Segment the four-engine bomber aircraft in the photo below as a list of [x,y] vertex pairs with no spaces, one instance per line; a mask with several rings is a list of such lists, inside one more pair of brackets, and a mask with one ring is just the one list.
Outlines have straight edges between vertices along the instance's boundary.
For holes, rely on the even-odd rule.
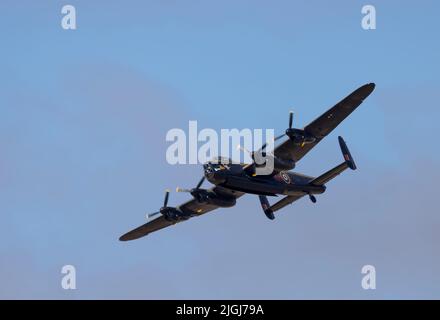
[[[325,192],[326,188],[325,184],[348,168],[355,170],[356,168],[354,161],[342,137],[338,137],[340,146],[344,159],[342,163],[318,177],[313,177],[289,171],[293,169],[296,163],[336,127],[370,95],[375,87],[375,83],[369,83],[357,89],[318,118],[302,129],[292,128],[293,114],[290,113],[289,126],[284,134],[275,138],[275,141],[286,135],[288,139],[275,148],[272,154],[274,162],[274,172],[269,175],[256,175],[256,152],[252,152],[251,156],[254,162],[250,164],[225,163],[225,161],[211,161],[203,165],[204,175],[194,189],[177,189],[178,192],[189,192],[194,198],[177,207],[168,207],[169,191],[166,191],[163,207],[157,212],[150,214],[149,217],[160,216],[129,232],[120,237],[121,241],[134,240],[153,232],[193,217],[202,215],[220,207],[233,207],[236,203],[236,199],[247,193],[258,195],[264,213],[270,220],[274,219],[274,212],[279,210],[304,196],[308,196],[312,202],[316,202],[315,194],[321,194]],[[284,194],[284,198],[272,205],[268,201],[267,196],[276,196]],[[206,178],[214,187],[207,189],[200,188]],[[264,144],[261,149],[257,151],[266,157]]]

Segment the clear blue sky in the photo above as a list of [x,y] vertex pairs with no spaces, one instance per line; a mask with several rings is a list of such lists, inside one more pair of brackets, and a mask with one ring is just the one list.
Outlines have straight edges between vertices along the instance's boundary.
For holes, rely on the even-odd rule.
[[[2,42],[0,57],[0,298],[82,298],[356,298],[440,298],[438,242],[440,223],[437,199],[440,154],[436,140],[440,98],[438,22],[439,3],[435,1],[271,1],[151,1],[1,1],[0,33]],[[120,235],[145,221],[145,212],[156,211],[162,203],[164,188],[192,187],[203,173],[200,166],[169,166],[165,160],[167,129],[187,126],[189,120],[197,120],[202,128],[274,128],[278,134],[286,128],[290,108],[296,111],[296,126],[302,127],[360,85],[375,81],[377,88],[368,100],[298,165],[297,170],[315,176],[342,161],[336,137],[342,134],[348,143],[359,169],[334,179],[315,205],[305,198],[283,210],[273,222],[266,219],[255,196],[244,196],[233,209],[222,209],[131,243],[117,242]],[[60,288],[62,265],[73,264],[77,270],[77,291],[66,291]],[[367,32],[361,28],[361,7],[373,3],[377,11],[377,30]],[[72,3],[77,9],[77,31],[61,29],[61,6]],[[377,290],[367,292],[361,288],[361,268],[370,263],[377,269]],[[178,205],[189,195],[171,193],[170,203]]]

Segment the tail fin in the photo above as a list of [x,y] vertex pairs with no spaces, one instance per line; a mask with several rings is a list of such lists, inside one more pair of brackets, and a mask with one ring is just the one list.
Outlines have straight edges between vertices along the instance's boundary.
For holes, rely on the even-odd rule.
[[271,220],[273,220],[275,217],[272,210],[269,202],[266,196],[264,195],[259,195],[260,202],[263,210],[266,216]]
[[338,138],[341,150],[345,161],[339,165],[330,170],[318,177],[311,181],[310,183],[314,185],[323,185],[334,178],[342,172],[348,168],[355,170],[356,166],[354,161],[345,142],[340,135]]
[[356,166],[354,161],[347,146],[345,142],[341,136],[338,136],[338,139],[343,156],[349,168],[353,170],[356,170]]

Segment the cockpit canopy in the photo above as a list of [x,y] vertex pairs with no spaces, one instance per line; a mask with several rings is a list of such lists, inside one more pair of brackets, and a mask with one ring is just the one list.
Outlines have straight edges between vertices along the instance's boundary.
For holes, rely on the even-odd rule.
[[233,164],[234,162],[230,158],[219,156],[215,156],[217,157],[214,157],[206,163],[215,164],[224,164],[228,165],[229,164]]

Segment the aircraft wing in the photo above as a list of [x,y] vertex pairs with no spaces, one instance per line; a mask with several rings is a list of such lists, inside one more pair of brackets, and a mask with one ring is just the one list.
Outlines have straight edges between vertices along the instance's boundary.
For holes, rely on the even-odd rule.
[[301,193],[301,194],[291,196],[287,196],[282,199],[270,207],[270,208],[273,212],[277,211],[294,202],[295,201],[299,200],[301,198],[305,195],[306,195],[305,193]]
[[164,228],[174,224],[177,222],[166,220],[164,216],[162,214],[161,216],[155,219],[148,222],[141,226],[130,231],[123,235],[118,239],[121,241],[125,241],[134,240],[142,237],[152,232],[157,231]]
[[294,144],[290,139],[284,142],[274,149],[274,155],[278,158],[286,160],[293,160],[297,162],[345,119],[349,115],[371,94],[375,87],[375,83],[369,83],[357,89],[326,112],[306,126],[304,130],[317,138],[314,143],[306,144],[302,147]]
[[[164,216],[162,215],[155,219],[148,222],[141,226],[130,231],[119,238],[120,241],[126,241],[138,239],[151,233],[172,225],[179,223],[175,221],[170,221],[166,220]],[[190,200],[177,207],[179,209],[183,212],[187,214],[194,215],[198,216],[209,212],[220,207],[210,204],[200,203],[194,198]],[[237,198],[241,197],[244,193],[242,192],[234,191],[218,186],[211,188],[210,190],[218,194],[233,196]],[[181,220],[180,222],[186,220]]]

